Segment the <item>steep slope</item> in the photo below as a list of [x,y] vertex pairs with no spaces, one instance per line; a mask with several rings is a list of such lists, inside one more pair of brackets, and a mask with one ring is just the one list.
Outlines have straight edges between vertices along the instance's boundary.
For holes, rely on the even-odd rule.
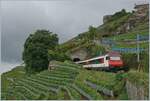
[[[127,81],[131,83],[131,84],[135,84],[139,87],[145,87],[141,89],[143,90],[144,88],[144,93],[147,100],[148,94],[148,74],[146,74],[134,71],[130,71],[129,73],[119,74],[112,73],[108,72],[104,72],[91,70],[86,70],[82,68],[78,65],[68,61],[64,62],[52,61],[51,66],[55,67],[51,70],[47,70],[40,73],[29,76],[25,75],[21,77],[17,78],[12,76],[12,77],[7,74],[2,74],[2,82],[9,78],[10,82],[8,82],[8,85],[2,85],[1,99],[4,100],[92,100],[113,99],[111,100],[118,99],[129,99],[128,95],[132,97],[132,92],[134,93],[136,92],[128,90],[129,93],[127,93],[126,90],[125,82]],[[17,69],[16,71],[10,71],[9,74],[16,74],[18,70],[18,72],[25,71]],[[23,74],[18,74],[18,76],[20,75],[21,76]]]
[[[149,5],[147,4],[143,4],[145,5],[136,5],[133,11],[131,12],[126,12],[124,9],[112,15],[108,15],[104,16],[103,21],[104,19],[104,23],[96,28],[96,39],[94,40],[89,37],[88,36],[89,32],[84,32],[80,34],[76,37],[68,41],[63,44],[62,45],[63,48],[68,50],[65,51],[68,51],[72,49],[80,46],[81,45],[89,43],[86,41],[89,40],[93,41],[97,40],[100,40],[104,38],[107,38],[112,39],[116,41],[121,41],[126,40],[135,39],[137,34],[148,35],[149,33],[149,13]],[[146,47],[148,47],[148,42],[143,44],[147,44]]]

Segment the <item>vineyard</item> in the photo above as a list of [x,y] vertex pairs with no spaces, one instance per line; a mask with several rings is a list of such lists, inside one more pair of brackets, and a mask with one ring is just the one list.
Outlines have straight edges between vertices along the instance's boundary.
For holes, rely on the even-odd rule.
[[[53,62],[53,67],[54,65],[55,69],[48,71],[48,70],[41,72],[41,73],[30,76],[23,76],[19,78],[9,78],[10,84],[7,88],[8,89],[2,90],[2,94],[1,98],[4,100],[11,100],[9,99],[18,100],[47,100],[54,99],[75,100],[83,100],[87,99],[92,100],[109,99],[117,99],[116,95],[124,93],[126,95],[125,91],[120,89],[123,89],[123,84],[125,83],[119,81],[115,78],[115,74],[111,73],[106,73],[92,70],[90,71],[82,69],[79,65],[76,65],[72,63],[68,62],[60,63],[62,62]],[[122,92],[117,92],[120,91]],[[3,89],[3,85],[2,88]]]

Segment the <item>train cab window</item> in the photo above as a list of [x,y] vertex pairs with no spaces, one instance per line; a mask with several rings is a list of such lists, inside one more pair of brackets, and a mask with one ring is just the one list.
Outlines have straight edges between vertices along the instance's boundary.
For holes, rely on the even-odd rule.
[[109,60],[111,58],[108,56],[107,55],[106,60]]
[[120,57],[110,57],[110,60],[120,60]]
[[99,60],[100,63],[104,63],[104,58],[102,58],[100,59]]

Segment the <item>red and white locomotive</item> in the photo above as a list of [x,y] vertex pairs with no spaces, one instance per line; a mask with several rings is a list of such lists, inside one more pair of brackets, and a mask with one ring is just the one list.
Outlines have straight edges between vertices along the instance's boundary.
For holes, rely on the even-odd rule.
[[120,53],[116,52],[110,52],[104,55],[89,59],[83,61],[79,61],[75,63],[83,65],[83,68],[92,69],[108,70],[123,70],[123,59],[122,61]]

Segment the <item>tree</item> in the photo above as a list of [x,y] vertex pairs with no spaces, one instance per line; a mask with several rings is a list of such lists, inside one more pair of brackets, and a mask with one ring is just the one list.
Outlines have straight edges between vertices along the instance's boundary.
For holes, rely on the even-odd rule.
[[52,33],[47,30],[37,30],[34,34],[30,34],[26,41],[24,45],[23,57],[23,61],[24,61],[26,66],[25,67],[27,73],[37,72],[41,71],[45,69],[47,69],[49,61],[48,60],[48,51],[49,49],[54,50],[55,48],[58,44],[58,39],[57,35]]
[[92,26],[89,26],[88,37],[93,40],[93,39],[97,38],[96,37],[97,32],[96,34],[96,28]]

